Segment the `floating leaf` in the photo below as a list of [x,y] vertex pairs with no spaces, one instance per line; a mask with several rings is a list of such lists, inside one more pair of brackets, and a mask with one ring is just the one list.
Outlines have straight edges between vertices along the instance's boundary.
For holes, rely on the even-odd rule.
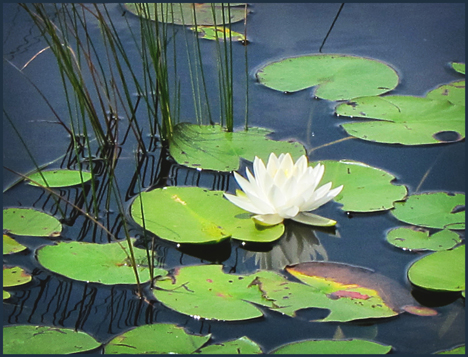
[[172,324],[168,324],[158,323],[159,324],[146,325],[140,326],[126,332],[114,338],[106,345],[104,350],[105,354],[190,354],[199,348],[210,339],[211,334],[205,335],[195,335],[186,333],[183,328]]
[[[92,243],[71,241],[73,242],[60,242],[54,245],[45,246],[39,249],[37,253],[37,258],[40,264],[51,271],[75,280],[105,284],[136,284],[136,278],[130,262],[129,253],[127,242],[100,244]],[[139,276],[140,282],[148,281],[150,277],[146,252],[144,249],[133,248],[137,269]],[[155,275],[166,274],[165,270],[157,268],[153,270]]]
[[399,227],[389,231],[386,238],[389,243],[397,247],[407,250],[414,250],[418,251],[425,250],[430,250],[435,251],[446,250],[452,248],[461,242],[460,236],[456,233],[449,230],[443,230],[430,235],[427,230],[407,228],[405,227]]
[[[394,202],[404,199],[407,193],[406,187],[401,185],[394,185],[391,183],[396,177],[382,170],[363,163],[350,160],[342,160],[338,161],[327,160],[319,162],[325,165],[325,172],[321,182],[332,182],[334,187],[341,185],[345,186],[339,195],[333,200],[343,205],[342,209],[346,211],[360,212],[379,211],[391,209],[394,205]],[[312,162],[312,167],[316,164]]]
[[256,75],[261,84],[276,90],[286,92],[296,92],[310,87],[317,86],[314,93],[316,97],[333,101],[348,100],[356,97],[377,95],[388,92],[397,86],[399,79],[395,70],[383,62],[366,58],[347,55],[331,54],[321,54],[287,58],[277,62],[270,63],[258,71]]
[[3,291],[3,300],[4,300],[8,299],[11,295],[10,293],[4,290]]
[[447,350],[438,352],[435,353],[438,354],[461,354],[465,355],[465,345],[457,347],[456,347],[452,349]]
[[253,162],[254,157],[258,155],[265,163],[268,159],[269,155],[273,152],[278,155],[282,153],[290,153],[294,160],[305,154],[305,150],[303,146],[296,142],[275,141],[267,138],[271,131],[263,128],[251,128],[247,131],[231,132],[226,132],[220,125],[206,126],[196,125],[185,123],[181,123],[175,126],[173,136],[170,143],[170,155],[180,164],[192,167],[220,171],[236,171],[239,167],[239,161],[241,157]]
[[28,176],[31,181],[30,184],[34,186],[63,187],[72,186],[80,184],[89,181],[92,177],[91,173],[83,171],[75,170],[45,170],[40,173],[37,172]]
[[101,345],[91,336],[83,332],[70,329],[44,326],[21,325],[9,326],[3,328],[3,354],[24,354],[28,355],[35,354],[67,354],[91,351]]
[[346,354],[344,355],[353,354],[387,354],[392,348],[392,346],[385,345],[365,340],[355,339],[349,339],[347,340],[309,340],[292,343],[282,346],[271,352],[271,354]]
[[[153,4],[149,3],[144,7],[137,3],[126,3],[125,6],[127,10],[139,16],[153,20],[157,18],[159,22],[165,22],[173,24],[189,26],[198,25],[211,25],[227,23],[233,23],[244,20],[246,12],[243,3],[230,3],[230,9],[227,4],[215,3],[163,3]],[[196,22],[194,18],[195,11]]]
[[453,229],[465,229],[465,194],[449,194],[442,192],[433,192],[429,193],[416,194],[409,196],[405,202],[399,202],[395,203],[395,209],[390,212],[398,219],[406,223],[424,227],[444,229],[444,228]]
[[452,104],[465,106],[465,81],[457,81],[447,84],[445,84],[429,92],[425,97],[436,100],[449,100]]
[[4,265],[3,268],[3,287],[8,287],[22,285],[27,283],[31,281],[32,280],[32,276],[23,269],[19,267],[15,267],[9,268]]
[[20,208],[3,209],[3,229],[15,235],[30,236],[44,236],[55,237],[60,235],[62,228],[61,223],[54,217],[43,212],[32,209]]
[[[410,96],[363,97],[356,98],[351,101],[336,106],[336,114],[355,118],[376,119],[371,121],[354,122],[341,125],[348,134],[364,140],[382,143],[410,145],[436,144],[459,141],[464,138],[465,124],[465,106],[454,105],[447,100],[439,100]],[[454,137],[443,138],[443,134],[449,134]]]
[[414,284],[425,289],[439,291],[461,291],[465,290],[465,245],[449,250],[436,252],[425,256],[418,260],[410,266],[408,273],[409,280]]
[[25,250],[27,247],[17,242],[12,238],[5,234],[3,236],[3,255],[7,254],[11,254]]
[[259,345],[245,336],[244,336],[237,339],[208,346],[200,349],[198,353],[205,354],[262,354],[263,352]]
[[[131,207],[131,215],[136,222],[161,238],[179,243],[217,243],[232,236],[233,238],[245,241],[262,242],[271,242],[280,238],[284,231],[284,224],[265,228],[258,228],[247,212],[232,204],[224,198],[222,191],[211,191],[196,187],[167,187],[142,193],[136,198]],[[143,202],[143,216],[141,210],[141,202]]]
[[199,32],[201,38],[209,40],[217,40],[222,41],[231,39],[233,41],[245,41],[245,37],[243,34],[230,30],[229,28],[216,26],[200,26],[196,27],[191,27],[190,30]]
[[452,62],[451,65],[454,70],[460,73],[465,74],[465,63],[462,63]]

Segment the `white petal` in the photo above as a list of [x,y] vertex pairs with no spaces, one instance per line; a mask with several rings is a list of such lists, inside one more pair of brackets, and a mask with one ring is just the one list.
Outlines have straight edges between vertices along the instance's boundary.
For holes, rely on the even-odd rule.
[[264,226],[271,226],[276,225],[283,222],[283,218],[276,214],[267,214],[265,215],[257,215],[252,217],[253,220],[258,224]]
[[244,196],[238,196],[225,193],[224,194],[224,195],[230,202],[243,209],[249,212],[251,212],[257,214],[261,214],[265,213],[263,211],[258,209],[249,199]]
[[321,216],[306,212],[302,212],[290,219],[305,224],[317,226],[323,226],[327,227],[336,225],[337,221],[329,219]]
[[280,165],[279,170],[284,171],[288,177],[289,176],[292,175],[294,170],[294,163],[292,158],[290,154],[288,153],[283,155],[282,160],[280,155]]

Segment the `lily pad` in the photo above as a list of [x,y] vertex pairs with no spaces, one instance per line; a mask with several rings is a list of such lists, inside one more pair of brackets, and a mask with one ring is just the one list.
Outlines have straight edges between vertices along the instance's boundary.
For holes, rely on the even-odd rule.
[[43,212],[32,209],[22,208],[9,208],[3,210],[3,229],[12,234],[24,236],[36,236],[55,237],[60,236],[62,229],[61,223],[54,217]]
[[437,354],[461,354],[465,355],[465,345],[457,347],[451,349],[438,352],[435,353]]
[[465,106],[465,80],[461,81],[458,81],[443,85],[429,92],[425,97],[436,100],[449,100],[452,104]]
[[[343,205],[342,210],[347,211],[360,212],[381,211],[393,208],[395,201],[403,200],[406,197],[407,191],[406,187],[402,185],[394,185],[391,183],[396,177],[382,170],[357,161],[347,160],[334,161],[332,160],[319,161],[325,166],[325,172],[321,182],[332,182],[334,187],[344,185],[343,190],[333,200]],[[313,167],[316,164],[312,163]]]
[[198,353],[203,354],[263,354],[263,352],[259,345],[245,336],[244,336],[234,340],[232,340],[201,348]]
[[[411,145],[436,144],[460,141],[465,137],[465,106],[453,104],[447,100],[435,99],[411,96],[394,96],[380,97],[361,97],[336,106],[336,115],[375,120],[341,124],[348,134],[361,139],[381,143]],[[440,136],[445,133],[451,133],[454,138],[444,139]]]
[[465,291],[465,245],[449,250],[436,252],[425,256],[418,260],[410,266],[408,273],[408,278],[413,284],[428,290],[439,291]]
[[458,72],[464,74],[465,74],[465,63],[461,63],[453,62],[451,64],[453,69]]
[[[37,258],[40,264],[46,268],[56,273],[75,280],[105,284],[136,284],[136,279],[135,274],[130,262],[127,242],[100,244],[92,243],[71,241],[73,242],[60,242],[54,245],[45,246],[39,249],[37,253]],[[142,249],[133,248],[137,269],[141,283],[150,280],[150,273],[147,258],[146,251]],[[154,275],[165,275],[166,271],[162,269],[154,268]]]
[[[284,231],[284,224],[265,228],[260,228],[256,226],[249,213],[232,204],[224,198],[222,191],[211,191],[196,187],[167,187],[142,193],[136,198],[131,207],[132,218],[140,225],[161,238],[179,243],[217,243],[231,237],[244,241],[259,242],[271,242],[280,238]],[[141,209],[143,202],[143,216]]]
[[101,345],[91,336],[83,332],[71,329],[43,326],[21,325],[9,326],[3,328],[3,354],[23,354],[27,355],[36,354],[67,354],[91,351]]
[[392,348],[392,346],[385,345],[365,340],[357,339],[349,339],[347,340],[309,340],[292,343],[280,347],[269,353],[274,354],[346,354],[387,354]]
[[231,30],[229,28],[217,26],[198,26],[196,27],[191,27],[190,30],[198,32],[200,37],[204,39],[211,40],[215,40],[224,41],[224,39],[235,41],[245,41],[245,35]]
[[5,234],[3,236],[3,255],[7,254],[11,254],[25,250],[27,247],[17,242],[12,238]]
[[[230,7],[228,10],[228,4],[213,3],[213,9],[210,3],[160,3],[154,4],[148,3],[143,9],[139,3],[126,3],[125,6],[127,10],[139,16],[153,20],[156,20],[156,13],[159,22],[165,22],[178,25],[192,26],[196,24],[199,25],[211,25],[227,23],[233,23],[244,20],[246,13],[243,3],[229,3]],[[193,17],[195,12],[196,19]]]
[[4,300],[8,299],[11,295],[10,293],[4,290],[3,291],[3,300]]
[[3,287],[9,287],[21,285],[28,283],[32,280],[32,276],[23,269],[19,267],[13,267],[9,268],[4,265],[3,268]]
[[92,176],[90,172],[81,171],[77,170],[45,170],[40,173],[37,172],[28,176],[30,180],[29,184],[35,186],[58,187],[65,187],[77,185],[90,180]]
[[106,345],[104,350],[105,354],[191,354],[207,342],[210,338],[211,334],[205,335],[195,335],[186,333],[184,329],[172,324],[157,323],[159,324],[146,325],[140,326],[126,332],[114,338]]
[[399,227],[389,231],[386,238],[389,243],[405,250],[420,251],[427,250],[438,251],[450,249],[452,248],[461,242],[460,236],[456,233],[446,229],[430,235],[427,230],[403,227]]
[[450,194],[442,192],[432,192],[412,195],[404,202],[399,202],[395,203],[395,209],[390,212],[398,219],[406,223],[429,228],[433,228],[444,229],[444,228],[461,230],[465,228],[465,195],[460,193],[454,194]]
[[331,101],[348,100],[356,97],[377,95],[385,93],[395,88],[400,81],[395,70],[385,63],[376,60],[348,55],[334,54],[318,54],[287,58],[280,61],[271,63],[260,69],[256,75],[260,83],[272,89],[284,92],[296,92],[311,87],[317,86],[314,93],[315,97],[326,99]]
[[220,171],[234,171],[238,169],[240,157],[253,162],[255,156],[261,158],[264,162],[268,161],[269,155],[273,152],[278,155],[282,153],[290,153],[294,160],[305,154],[305,149],[301,144],[296,142],[276,141],[266,138],[272,132],[263,128],[251,128],[247,131],[231,132],[226,132],[220,125],[206,126],[185,123],[181,123],[175,126],[173,136],[170,143],[170,154],[179,164],[200,169],[206,169]]

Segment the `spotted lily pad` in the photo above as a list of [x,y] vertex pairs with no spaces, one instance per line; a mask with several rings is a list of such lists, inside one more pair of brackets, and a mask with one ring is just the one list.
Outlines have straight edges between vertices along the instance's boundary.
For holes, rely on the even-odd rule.
[[385,345],[365,340],[357,339],[350,339],[346,340],[309,340],[291,343],[280,347],[269,353],[272,354],[287,354],[291,355],[296,354],[342,354],[346,355],[351,354],[387,354],[392,348],[392,346]]
[[35,186],[58,187],[64,187],[77,185],[89,181],[92,177],[90,172],[81,171],[77,170],[45,170],[40,173],[37,172],[28,176],[31,185]]
[[[403,200],[406,197],[407,191],[406,187],[401,185],[394,185],[391,183],[396,177],[382,170],[357,161],[347,160],[334,161],[332,160],[319,161],[325,166],[325,172],[321,182],[332,182],[334,188],[343,184],[343,190],[333,200],[343,205],[342,210],[347,211],[359,212],[380,211],[387,210],[393,208],[395,201]],[[312,162],[312,167],[316,164]]]
[[3,229],[12,234],[24,236],[33,236],[56,237],[60,235],[62,228],[61,223],[54,217],[43,212],[32,209],[22,208],[9,208],[3,210]]
[[447,229],[465,229],[465,195],[460,193],[454,194],[450,194],[442,192],[425,193],[412,195],[404,202],[399,202],[395,203],[395,209],[390,212],[398,219],[406,223],[429,228]]
[[446,229],[430,235],[428,231],[423,229],[416,229],[403,227],[399,227],[388,231],[386,238],[389,243],[397,247],[407,250],[417,251],[428,250],[437,251],[450,249],[452,248],[461,242],[460,236],[456,233]]
[[237,339],[219,343],[201,348],[198,353],[205,354],[263,354],[263,352],[259,345],[245,336],[244,336]]
[[224,39],[235,41],[245,41],[245,37],[243,34],[230,30],[229,28],[217,26],[198,26],[196,27],[191,27],[190,30],[198,32],[200,37],[204,39],[211,40],[215,40],[224,41]]
[[[37,258],[40,264],[46,268],[56,273],[75,280],[105,284],[136,284],[136,279],[129,255],[129,250],[127,242],[100,244],[92,243],[71,241],[73,242],[59,242],[54,245],[48,245],[39,249],[37,253]],[[150,275],[147,258],[146,251],[142,249],[133,248],[134,255],[137,266],[140,282],[144,282],[150,280]],[[165,275],[166,271],[155,267],[154,272],[155,276],[161,274]]]
[[21,285],[28,283],[32,280],[32,276],[23,269],[19,267],[8,267],[4,265],[3,268],[3,287],[9,287]]
[[413,263],[408,270],[408,279],[414,284],[425,289],[436,291],[465,291],[465,246],[463,245],[451,250],[440,251],[425,256]]
[[244,241],[261,242],[271,242],[280,238],[284,231],[283,224],[262,229],[258,227],[247,212],[232,204],[223,197],[223,191],[211,191],[196,187],[167,187],[142,193],[136,198],[131,207],[132,218],[140,225],[161,238],[179,243],[217,243],[231,237]]
[[465,81],[456,81],[451,83],[442,85],[435,89],[429,92],[425,97],[436,100],[448,100],[453,104],[465,106]]
[[8,326],[3,328],[3,354],[23,354],[27,355],[36,354],[67,354],[91,351],[101,345],[91,336],[83,332],[71,329],[45,326],[23,325],[17,325],[15,326]]
[[209,340],[211,335],[198,335],[188,334],[183,328],[172,324],[159,323],[157,324],[145,325],[134,328],[114,338],[106,345],[104,350],[105,354],[190,354],[202,346]]
[[180,164],[194,168],[205,169],[220,171],[234,171],[238,169],[240,157],[253,162],[255,156],[261,158],[264,162],[268,161],[269,155],[273,152],[278,155],[282,153],[290,153],[294,160],[305,154],[305,150],[303,146],[297,142],[275,141],[267,138],[271,131],[261,128],[251,128],[247,131],[231,132],[227,132],[219,125],[208,126],[196,125],[185,123],[181,123],[175,126],[173,136],[169,146],[171,156]]
[[[228,4],[214,3],[161,3],[153,4],[149,3],[144,5],[137,3],[126,3],[125,6],[127,10],[139,16],[153,20],[157,18],[159,22],[165,22],[173,24],[191,26],[196,25],[211,25],[227,23],[233,23],[244,20],[246,13],[243,3],[230,3],[228,9]],[[195,12],[196,20],[195,22],[194,13]]]
[[280,61],[271,63],[258,70],[256,75],[260,83],[270,88],[284,92],[296,92],[311,87],[317,86],[314,93],[316,97],[333,101],[346,100],[362,96],[370,96],[382,94],[392,90],[397,86],[399,79],[395,70],[385,63],[376,60],[348,55],[332,54],[318,54],[287,58]]
[[[364,140],[382,143],[410,145],[436,144],[460,141],[465,137],[465,105],[455,105],[447,100],[436,99],[420,97],[395,95],[382,97],[378,96],[355,98],[351,101],[337,105],[336,110],[336,115],[373,120],[341,124],[348,134]],[[447,139],[443,134],[450,135]]]
[[3,234],[3,254],[11,254],[25,250],[27,247],[17,242],[12,238],[7,235]]

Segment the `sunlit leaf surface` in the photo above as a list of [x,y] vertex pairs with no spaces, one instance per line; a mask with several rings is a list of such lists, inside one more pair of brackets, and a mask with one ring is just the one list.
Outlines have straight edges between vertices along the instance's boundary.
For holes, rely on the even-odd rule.
[[283,346],[271,352],[273,354],[340,354],[346,355],[351,354],[386,354],[391,351],[392,346],[385,345],[365,340],[355,339],[350,339],[348,340],[309,340],[292,343]]
[[452,250],[440,251],[425,256],[418,260],[410,266],[408,273],[409,280],[414,284],[425,289],[439,291],[465,291],[465,246],[463,245]]
[[286,92],[294,92],[317,86],[314,92],[314,96],[332,101],[347,100],[356,97],[378,95],[390,91],[397,86],[399,79],[395,70],[383,62],[366,58],[347,55],[333,54],[320,54],[288,58],[268,64],[257,72],[256,76],[263,85],[276,90]]
[[19,267],[6,267],[4,264],[3,269],[3,287],[8,287],[22,285],[27,283],[31,281],[32,280],[32,276],[23,269]]
[[131,205],[131,213],[133,218],[137,223],[161,238],[179,243],[216,243],[231,237],[244,241],[263,242],[271,242],[280,238],[284,231],[283,224],[262,229],[258,228],[247,212],[234,205],[225,199],[222,191],[211,191],[196,187],[168,187],[141,193]]
[[180,164],[194,168],[215,170],[218,171],[236,171],[239,167],[239,161],[241,157],[253,162],[255,156],[259,157],[266,163],[271,152],[273,152],[278,155],[282,153],[290,153],[294,160],[305,154],[305,149],[301,144],[296,142],[276,141],[266,138],[272,132],[263,128],[251,128],[247,131],[227,132],[219,125],[207,126],[182,123],[175,126],[173,136],[169,146],[171,156]]
[[453,69],[460,73],[465,74],[465,63],[460,63],[454,62],[452,63],[451,64],[453,68]]
[[415,229],[404,227],[399,227],[388,231],[386,238],[388,242],[397,247],[407,250],[413,250],[417,251],[426,250],[438,251],[452,248],[461,242],[460,236],[454,232],[446,229],[430,235],[429,231],[421,229]]
[[72,329],[43,326],[23,325],[9,326],[3,328],[3,354],[23,354],[27,355],[36,354],[69,354],[89,351],[101,346],[92,336],[80,331],[76,331]]
[[441,229],[445,228],[458,230],[465,229],[465,195],[460,193],[454,194],[450,194],[443,192],[433,192],[412,195],[404,202],[399,202],[395,203],[395,209],[390,212],[397,218],[406,223],[431,228],[437,228]]
[[201,348],[198,353],[205,354],[263,354],[262,350],[259,345],[245,336],[244,336],[234,340],[227,341]]
[[[73,242],[58,242],[57,244],[45,246],[39,249],[37,253],[37,258],[40,264],[46,268],[56,273],[67,277],[76,280],[106,284],[136,284],[136,278],[131,263],[129,250],[127,242],[101,244],[71,241]],[[140,282],[144,282],[150,280],[150,275],[146,251],[138,248],[133,248],[135,258],[137,266]],[[167,273],[164,269],[154,268],[155,275]]]
[[222,41],[231,39],[233,41],[245,41],[245,35],[238,32],[232,31],[228,28],[220,26],[199,26],[197,27],[191,27],[190,30],[198,32],[200,37],[204,39],[211,40],[215,40]]
[[34,186],[59,187],[64,187],[77,185],[90,180],[92,177],[91,173],[82,171],[74,170],[45,170],[40,173],[35,173],[28,176],[31,181],[29,183]]
[[437,100],[448,100],[453,104],[465,106],[465,81],[457,81],[447,84],[445,84],[429,92],[425,97]]
[[199,348],[210,339],[210,334],[206,335],[199,335],[189,334],[181,327],[171,324],[158,323],[156,324],[139,326],[114,338],[106,345],[104,350],[105,354],[190,354]]
[[356,98],[351,101],[336,106],[336,114],[353,118],[374,119],[370,121],[358,121],[341,125],[348,134],[364,140],[382,143],[410,145],[435,144],[460,141],[465,137],[465,106],[453,104],[447,100],[443,100],[411,96],[394,96],[376,97],[378,96]]
[[3,300],[8,299],[11,295],[10,293],[4,290],[3,291]]
[[32,209],[22,208],[9,208],[3,210],[3,229],[15,235],[30,236],[45,236],[54,237],[59,236],[62,230],[62,225],[56,218],[43,212]]
[[[383,170],[368,165],[363,163],[350,160],[342,160],[338,161],[327,160],[319,162],[325,165],[325,172],[321,182],[333,182],[333,188],[343,184],[343,189],[337,197],[333,200],[343,205],[342,210],[346,211],[361,212],[378,211],[387,210],[393,208],[394,202],[404,199],[407,193],[406,187],[401,185],[393,185],[391,182],[396,178]],[[312,167],[316,164],[312,162]]]
[[25,250],[27,247],[17,242],[12,238],[5,234],[3,236],[3,254],[11,254]]

